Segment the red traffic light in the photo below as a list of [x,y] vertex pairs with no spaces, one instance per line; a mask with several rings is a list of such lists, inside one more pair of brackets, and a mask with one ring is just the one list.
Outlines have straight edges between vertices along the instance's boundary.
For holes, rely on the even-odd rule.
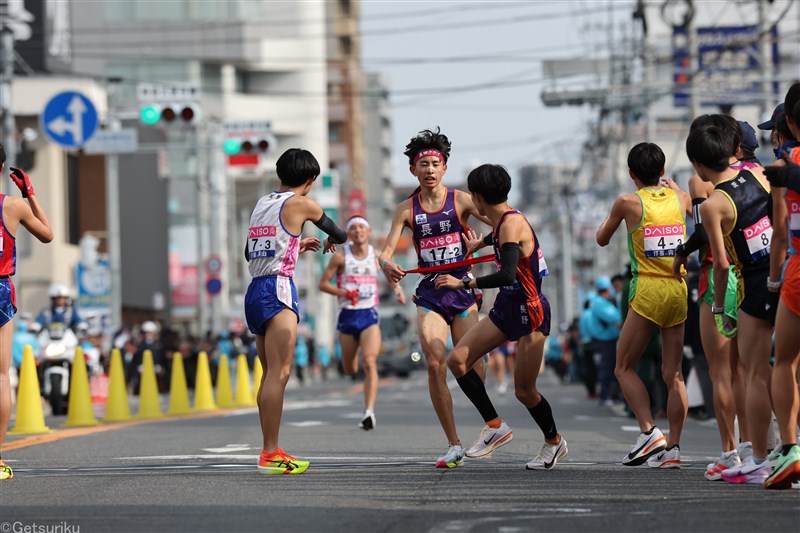
[[182,108],[180,113],[182,120],[186,122],[190,122],[194,119],[195,115],[194,109],[190,105]]
[[269,149],[270,145],[269,141],[265,139],[261,139],[258,143],[258,147],[260,151],[265,152]]

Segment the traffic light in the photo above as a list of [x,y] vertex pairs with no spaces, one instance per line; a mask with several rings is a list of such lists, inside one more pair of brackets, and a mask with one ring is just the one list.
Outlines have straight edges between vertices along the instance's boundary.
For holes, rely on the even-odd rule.
[[179,104],[150,104],[142,106],[140,110],[140,118],[143,123],[147,125],[154,126],[160,124],[167,125],[174,124],[183,124],[190,125],[196,123],[200,117],[199,108],[196,104],[190,103],[183,103]]
[[242,153],[252,154],[253,153],[268,153],[275,145],[275,139],[269,136],[263,136],[261,137],[249,137],[245,138],[233,137],[226,138],[223,144],[223,148],[226,154],[231,155],[236,155]]

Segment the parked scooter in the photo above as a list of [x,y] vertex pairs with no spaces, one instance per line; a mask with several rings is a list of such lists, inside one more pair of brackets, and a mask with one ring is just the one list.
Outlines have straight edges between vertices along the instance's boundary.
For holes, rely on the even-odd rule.
[[40,332],[38,339],[40,347],[39,362],[39,375],[42,394],[49,402],[54,415],[66,415],[69,393],[70,371],[78,341],[77,335],[63,323],[52,322]]

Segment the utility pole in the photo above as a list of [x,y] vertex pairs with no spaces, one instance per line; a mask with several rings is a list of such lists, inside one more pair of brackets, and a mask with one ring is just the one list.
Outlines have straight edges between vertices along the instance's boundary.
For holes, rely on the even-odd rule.
[[759,39],[757,45],[759,64],[760,78],[762,81],[762,87],[763,97],[759,99],[759,103],[760,110],[759,117],[763,117],[770,113],[773,108],[774,102],[772,96],[772,74],[769,63],[769,51],[771,47],[771,34],[767,19],[767,0],[758,0],[758,33]]
[[694,10],[692,9],[686,16],[686,25],[689,55],[690,59],[689,99],[690,103],[690,122],[700,115],[700,100],[696,81],[699,71],[700,60],[699,55],[697,29],[695,23]]
[[[119,208],[120,204],[119,187],[119,155],[113,152],[106,155],[106,200],[107,248],[109,260],[111,277],[111,331],[117,331],[122,325],[122,296],[120,228]],[[112,132],[120,131],[121,127],[120,121],[116,114],[116,110],[113,105],[109,105],[109,125]]]
[[[0,76],[0,106],[3,112],[2,133],[2,141],[6,154],[7,165],[16,165],[16,128],[11,99],[12,82],[14,73],[14,33],[7,23],[0,22],[0,61],[2,61],[2,76]],[[0,192],[8,192],[10,186],[9,179],[0,179]]]
[[228,327],[224,322],[229,316],[230,298],[230,283],[227,275],[229,259],[228,248],[228,218],[227,214],[228,202],[228,188],[226,176],[226,167],[222,148],[224,140],[221,125],[212,123],[209,174],[209,254],[218,256],[220,263],[220,269],[214,275],[220,278],[222,285],[222,290],[217,294],[211,297],[211,308],[210,325],[213,332],[217,333]]

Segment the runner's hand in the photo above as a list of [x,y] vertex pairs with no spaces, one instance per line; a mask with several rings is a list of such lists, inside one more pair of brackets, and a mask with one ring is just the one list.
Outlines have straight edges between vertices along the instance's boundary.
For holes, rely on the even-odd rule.
[[689,259],[676,253],[674,256],[672,267],[672,272],[675,277],[679,280],[683,280],[683,276],[682,272],[685,272],[685,268]]
[[460,289],[464,287],[462,280],[446,274],[441,274],[436,277],[435,284],[436,289],[446,288],[455,290]]
[[718,331],[727,338],[731,338],[737,335],[737,322],[726,314],[724,313],[716,313],[714,316]]
[[397,284],[394,289],[395,295],[398,302],[402,305],[406,304],[406,299],[405,294],[401,287]]
[[19,189],[24,199],[35,195],[29,176],[21,169],[13,167],[10,167],[10,176],[11,178]]
[[466,255],[468,256],[475,252],[483,246],[483,234],[477,235],[475,231],[470,228],[463,232],[462,234],[466,247]]
[[307,251],[315,252],[320,250],[321,244],[320,240],[317,238],[311,237],[313,238],[307,238],[300,241],[299,253],[303,253]]
[[398,283],[406,274],[397,264],[390,261],[385,261],[382,266],[382,270],[391,283]]
[[778,303],[780,296],[780,289],[773,290],[768,288],[765,305],[765,311],[768,316],[767,318],[774,327],[778,305]]
[[356,305],[358,302],[360,298],[359,292],[357,289],[354,289],[346,291],[345,298],[350,300],[351,305]]
[[764,173],[767,179],[772,186],[782,188],[786,187],[786,171],[787,167],[782,160],[778,160],[775,165],[764,167]]
[[329,238],[326,238],[324,242],[323,254],[330,252],[332,253],[336,251],[336,244],[332,243]]

